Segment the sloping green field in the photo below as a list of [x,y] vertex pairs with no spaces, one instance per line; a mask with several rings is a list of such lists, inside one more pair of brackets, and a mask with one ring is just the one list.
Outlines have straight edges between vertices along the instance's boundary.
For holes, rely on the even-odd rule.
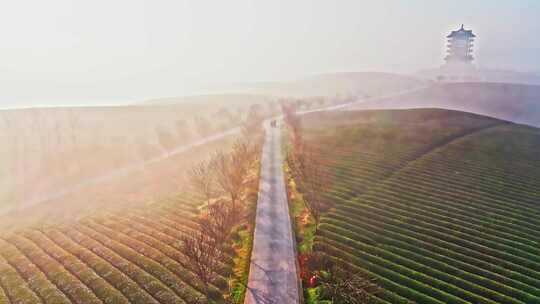
[[327,197],[334,207],[323,217],[313,249],[347,262],[350,268],[374,277],[385,290],[376,298],[383,303],[540,303],[540,129],[533,128],[461,112],[423,109],[416,110],[344,112],[340,113],[314,113],[302,118],[306,140],[317,147],[320,154],[329,161],[328,171],[333,175],[333,186]]
[[[28,229],[7,235],[1,235],[0,242],[0,303],[179,303],[192,302],[203,295],[204,288],[190,269],[186,269],[182,265],[185,258],[178,249],[180,236],[197,229],[197,224],[192,220],[198,212],[197,208],[203,198],[191,195],[185,195],[180,197],[149,205],[87,218],[73,223],[54,225],[40,229]],[[218,300],[228,287],[226,279],[230,273],[232,265],[232,257],[225,261],[214,286],[213,296]]]
[[[199,228],[197,220],[207,199],[183,177],[191,166],[212,153],[217,148],[228,148],[233,140],[226,138],[154,165],[125,177],[130,180],[140,179],[126,187],[134,196],[141,187],[156,187],[157,180],[161,184],[176,183],[170,196],[131,202],[129,195],[123,194],[105,205],[85,206],[80,202],[73,202],[74,207],[65,211],[65,215],[60,216],[60,209],[68,209],[62,205],[43,205],[41,209],[31,210],[0,219],[3,228],[10,222],[13,229],[1,229],[0,234],[0,304],[71,303],[101,303],[106,304],[129,303],[192,303],[223,302],[223,296],[229,293],[229,280],[238,277],[234,273],[237,256],[230,243],[223,250],[224,256],[216,270],[207,301],[205,284],[196,276],[193,266],[183,253],[181,241],[184,235],[193,235]],[[114,189],[116,184],[103,183],[95,186],[105,192],[109,188]],[[162,168],[167,165],[179,175],[171,175]],[[103,197],[95,194],[95,199],[111,197],[105,193]],[[159,175],[159,180],[153,177]]]

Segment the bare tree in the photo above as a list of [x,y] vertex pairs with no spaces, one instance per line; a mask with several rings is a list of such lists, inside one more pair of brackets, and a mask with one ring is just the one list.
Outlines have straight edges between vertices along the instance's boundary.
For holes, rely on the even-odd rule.
[[232,149],[231,154],[236,160],[238,165],[244,166],[243,170],[247,170],[252,163],[256,160],[259,155],[259,151],[258,147],[259,145],[255,142],[250,143],[247,139],[243,138],[238,138],[234,143]]
[[314,105],[315,104],[313,100],[309,99],[305,99],[305,101],[304,99],[302,103],[303,105],[305,110],[307,110],[311,109]]
[[282,105],[282,110],[284,118],[284,122],[286,123],[290,130],[292,134],[292,140],[296,142],[301,142],[302,139],[301,134],[301,123],[300,118],[297,114],[297,106],[295,103],[291,103],[283,102]]
[[211,130],[211,126],[209,121],[205,118],[201,116],[196,116],[195,118],[194,116],[194,121],[195,127],[197,131],[201,137],[204,137],[210,134]]
[[252,104],[249,108],[248,114],[248,118],[250,117],[255,120],[258,121],[260,121],[264,119],[264,107],[260,104]]
[[139,137],[137,140],[138,148],[138,154],[140,155],[141,159],[145,161],[149,161],[153,157],[155,156],[157,151],[155,150],[159,149],[156,144],[155,148],[151,143],[147,143],[143,137]]
[[[5,112],[0,114],[3,119],[4,125],[3,131],[6,137],[10,139],[10,143],[6,145],[6,149],[9,149],[8,158],[9,156],[8,164],[12,164],[17,165],[17,156],[18,156],[16,144],[17,145],[16,137],[17,138],[13,128],[12,128],[10,119],[9,119],[7,114]],[[13,167],[11,167],[7,170],[9,170],[13,169]]]
[[218,268],[222,257],[222,253],[216,242],[209,236],[202,232],[198,231],[191,235],[185,235],[180,238],[180,250],[186,258],[186,261],[181,261],[183,267],[187,269],[191,269],[194,273],[205,286],[205,295],[207,299],[209,298],[211,282],[216,278],[216,271]]
[[72,151],[76,157],[74,157],[77,168],[79,175],[83,170],[81,162],[81,158],[77,155],[80,148],[80,142],[78,136],[82,134],[80,134],[80,122],[79,117],[76,113],[74,109],[68,109],[68,121],[69,131],[71,139],[72,145]]
[[322,297],[334,303],[362,304],[371,303],[372,297],[381,291],[380,287],[376,284],[374,279],[370,279],[360,274],[349,271],[337,266],[335,266],[324,275],[319,275],[320,285],[323,291]]
[[247,116],[241,126],[241,134],[249,148],[253,149],[253,153],[257,153],[262,145],[264,137],[264,130],[263,126],[264,116],[262,112],[262,106],[257,104],[251,106]]
[[72,143],[72,147],[75,152],[77,151],[79,142],[77,136],[79,129],[80,123],[79,118],[76,114],[75,110],[73,109],[69,109],[68,112],[68,124]]
[[232,212],[234,218],[236,211],[236,204],[243,190],[243,183],[247,168],[244,161],[239,154],[233,152],[229,153],[225,153],[219,150],[214,156],[212,163],[212,166],[216,173],[217,181],[222,190],[230,196]]
[[254,152],[246,142],[240,139],[234,143],[231,153],[230,153],[231,163],[235,170],[233,170],[238,177],[241,188],[243,188],[243,183],[245,179],[248,172],[249,168],[253,161],[255,156],[256,156]]
[[184,120],[177,120],[175,124],[177,134],[179,142],[185,143],[189,141],[190,140],[192,135],[191,134],[190,129],[188,123]]
[[10,128],[10,122],[6,113],[0,113],[1,118],[2,117],[5,127],[6,130]]
[[325,193],[331,188],[331,180],[330,176],[325,169],[326,163],[322,157],[311,148],[302,143],[302,151],[292,153],[289,158],[291,159],[290,163],[293,174],[296,180],[300,185],[306,207],[315,220],[315,226],[318,227],[322,214],[328,210],[329,206],[324,197]]
[[221,107],[214,115],[214,116],[221,120],[225,122],[226,125],[232,125],[230,126],[237,124],[238,122],[234,117],[230,110],[228,108],[224,107]]
[[278,101],[274,100],[273,100],[269,102],[268,101],[267,108],[268,114],[271,116],[273,116],[279,113],[280,109],[280,105]]
[[319,99],[318,97],[316,102],[318,103],[319,107],[320,107],[324,106],[326,102],[324,97],[320,97]]
[[39,138],[34,139],[40,144],[35,146],[39,147],[38,155],[35,159],[39,161],[39,165],[45,164],[49,145],[48,144],[50,141],[48,137],[50,136],[50,132],[44,131],[46,130],[45,121],[44,117],[39,109],[32,109],[30,113],[34,114],[32,119],[35,129],[32,133]]
[[57,149],[62,148],[62,133],[61,131],[62,127],[59,121],[56,121],[54,124],[54,130],[56,141],[56,145]]
[[204,195],[207,203],[208,207],[210,207],[210,201],[212,197],[216,194],[215,183],[215,177],[211,162],[206,161],[202,161],[190,169],[188,177],[192,185]]
[[228,238],[232,230],[232,228],[235,224],[232,214],[232,209],[227,202],[223,200],[219,200],[208,207],[208,209],[206,213],[198,219],[198,221],[201,231],[206,235],[210,237],[215,240],[218,245],[222,245]]
[[323,251],[316,251],[309,254],[305,260],[303,265],[306,277],[306,286],[313,287],[317,286],[321,289],[320,300],[330,301],[332,303],[343,303],[362,304],[371,303],[373,296],[381,292],[381,288],[377,285],[375,280],[355,271],[351,271],[349,265],[345,261],[332,258],[323,253],[325,248],[319,248]]
[[288,162],[296,182],[300,185],[306,207],[315,220],[315,225],[317,230],[321,215],[330,208],[324,198],[325,193],[331,186],[331,180],[330,175],[325,171],[326,164],[325,160],[311,147],[307,146],[302,135],[302,131],[300,118],[296,113],[296,105],[293,103],[283,103],[282,108],[284,115],[284,119],[290,130],[292,143],[292,150],[288,154]]
[[169,155],[170,151],[174,149],[176,145],[176,141],[175,138],[172,133],[171,133],[167,130],[162,128],[158,128],[156,132],[157,132],[158,140],[161,146]]

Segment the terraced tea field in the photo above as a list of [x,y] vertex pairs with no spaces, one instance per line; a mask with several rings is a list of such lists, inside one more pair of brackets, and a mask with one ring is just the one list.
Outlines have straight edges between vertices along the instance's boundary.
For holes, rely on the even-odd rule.
[[[63,201],[55,201],[2,218],[2,229],[0,233],[0,303],[193,303],[222,302],[224,295],[230,294],[230,289],[244,275],[237,250],[247,250],[244,243],[228,241],[222,250],[223,254],[209,288],[197,277],[195,267],[183,253],[182,240],[185,235],[193,236],[199,228],[198,219],[207,199],[189,181],[187,172],[193,165],[207,158],[217,150],[230,149],[234,138],[226,137],[193,149],[142,169],[134,173],[110,182],[93,185],[78,196],[68,197],[75,200],[69,205]],[[255,202],[257,175],[253,172],[244,182],[246,188],[243,192],[242,203],[248,213],[250,204]],[[82,195],[96,191],[91,197],[102,202],[93,204],[91,200],[78,200]],[[143,193],[170,194],[147,198]],[[240,226],[236,233],[250,233]],[[251,219],[242,219],[240,223],[247,225]],[[106,191],[114,191],[118,195],[112,196]],[[105,193],[99,196],[98,189]],[[211,301],[203,300],[208,295]]]
[[[197,206],[203,201],[201,197],[186,195],[147,206],[140,206],[119,212],[110,212],[68,224],[52,225],[39,229],[30,229],[2,236],[0,242],[0,303],[184,303],[202,296],[203,288],[201,284],[192,272],[181,265],[185,258],[178,249],[180,236],[196,229],[196,223],[191,220],[197,213]],[[229,253],[230,259],[224,261],[217,280],[213,284],[212,296],[217,300],[228,288],[226,278],[231,273],[232,257]]]
[[342,113],[312,113],[302,118],[306,140],[317,147],[320,154],[329,161],[328,170],[332,176],[333,188],[326,196],[334,207],[323,216],[314,244],[314,250],[345,262],[350,269],[374,277],[384,291],[375,297],[379,303],[438,303],[540,303],[540,130],[463,112],[424,109],[420,110],[370,111]]

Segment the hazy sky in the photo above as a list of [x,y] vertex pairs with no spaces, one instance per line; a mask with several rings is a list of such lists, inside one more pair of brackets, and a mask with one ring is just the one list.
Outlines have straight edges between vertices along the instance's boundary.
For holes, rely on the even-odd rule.
[[405,73],[440,65],[444,55],[445,35],[463,23],[478,35],[476,55],[479,66],[540,72],[540,1],[536,0],[416,0],[401,1],[323,0],[211,0],[175,1],[157,0],[0,0],[0,107],[37,105],[117,103],[190,93],[201,84],[291,79],[319,73],[346,71],[384,71]]

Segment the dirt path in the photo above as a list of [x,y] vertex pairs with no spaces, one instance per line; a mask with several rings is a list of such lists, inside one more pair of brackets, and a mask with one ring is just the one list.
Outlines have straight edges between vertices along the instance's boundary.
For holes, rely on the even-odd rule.
[[14,210],[21,210],[65,196],[76,192],[89,186],[103,183],[126,176],[135,172],[144,170],[145,166],[160,162],[176,155],[181,154],[199,146],[239,133],[241,128],[236,127],[231,129],[211,135],[188,144],[179,146],[172,150],[145,161],[141,161],[124,168],[117,169],[105,174],[93,177],[64,189],[50,192],[39,196],[39,197],[26,201],[18,205],[4,210],[0,209],[0,216]]
[[285,184],[282,168],[283,160],[281,153],[281,133],[279,128],[273,128],[266,123],[266,137],[262,154],[260,187],[257,206],[253,248],[245,303],[254,304],[274,304],[283,303],[292,304],[299,303],[300,295],[297,273],[295,245],[292,230],[287,200]]

